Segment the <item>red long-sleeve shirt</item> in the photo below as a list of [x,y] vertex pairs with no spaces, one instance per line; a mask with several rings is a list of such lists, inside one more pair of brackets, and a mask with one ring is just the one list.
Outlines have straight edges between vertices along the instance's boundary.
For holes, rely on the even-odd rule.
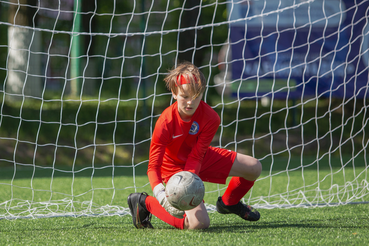
[[149,161],[147,174],[152,188],[176,173],[183,170],[199,174],[201,167],[202,161],[209,146],[213,138],[216,133],[220,123],[219,115],[205,102],[201,101],[190,121],[186,122],[181,119],[178,110],[177,102],[176,102],[163,111],[156,124],[151,141]]

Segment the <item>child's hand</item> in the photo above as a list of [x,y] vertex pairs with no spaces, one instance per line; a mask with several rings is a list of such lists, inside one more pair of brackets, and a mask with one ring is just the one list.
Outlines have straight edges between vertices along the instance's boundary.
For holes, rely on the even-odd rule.
[[159,185],[155,186],[153,191],[155,196],[159,202],[165,209],[168,212],[175,217],[182,219],[185,212],[177,209],[172,206],[167,199],[165,193],[165,188],[163,184],[157,184]]

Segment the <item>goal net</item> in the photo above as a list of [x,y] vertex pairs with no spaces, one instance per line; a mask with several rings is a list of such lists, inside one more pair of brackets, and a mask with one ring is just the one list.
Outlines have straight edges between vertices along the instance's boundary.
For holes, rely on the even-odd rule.
[[[207,88],[202,98],[221,116],[221,123],[211,145],[229,149],[258,158],[263,166],[263,172],[251,191],[243,198],[245,202],[258,208],[271,208],[338,205],[369,201],[368,166],[369,122],[369,72],[369,2],[362,0],[286,0],[282,1],[252,0],[142,0],[122,1],[52,0],[46,1],[24,0],[0,1],[0,218],[16,218],[66,216],[129,215],[126,200],[131,192],[152,192],[146,175],[150,140],[156,121],[163,110],[174,102],[171,93],[166,90],[163,80],[169,69],[182,61],[189,61],[198,66],[207,78]],[[224,192],[226,185],[206,184],[205,200],[208,209],[213,211],[216,198]]]

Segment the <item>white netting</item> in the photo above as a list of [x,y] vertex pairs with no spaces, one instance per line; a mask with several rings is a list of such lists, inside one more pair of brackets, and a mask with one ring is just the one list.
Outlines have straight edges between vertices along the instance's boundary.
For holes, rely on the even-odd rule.
[[[369,26],[368,21],[369,3],[364,1],[321,0],[317,1],[187,0],[171,1],[138,0],[130,1],[44,0],[0,1],[0,79],[1,83],[0,134],[0,218],[101,215],[127,214],[126,198],[130,192],[151,190],[146,175],[150,139],[156,119],[173,100],[162,81],[167,71],[180,61],[188,60],[200,67],[207,79],[208,86],[203,99],[221,115],[221,124],[212,145],[231,149],[260,158],[264,172],[252,190],[245,197],[245,201],[260,208],[333,205],[368,201],[368,101]],[[207,185],[208,209],[213,210],[215,198],[225,190],[223,185]]]

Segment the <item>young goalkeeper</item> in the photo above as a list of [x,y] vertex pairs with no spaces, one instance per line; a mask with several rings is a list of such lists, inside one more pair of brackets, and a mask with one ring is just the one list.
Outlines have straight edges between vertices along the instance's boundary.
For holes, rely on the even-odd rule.
[[261,163],[255,158],[228,150],[209,146],[220,124],[220,119],[217,113],[201,99],[206,86],[205,77],[195,65],[186,62],[179,65],[171,71],[165,80],[167,87],[171,91],[176,102],[163,111],[157,122],[152,136],[147,174],[155,197],[142,193],[131,193],[128,198],[128,203],[135,228],[153,228],[150,221],[152,214],[168,224],[180,229],[202,229],[210,227],[210,220],[206,208],[203,202],[193,210],[181,211],[170,205],[166,198],[164,185],[172,175],[180,171],[189,171],[195,173],[205,182],[225,184],[227,177],[232,177],[229,184],[223,196],[219,197],[215,207],[220,214],[236,214],[245,220],[256,221],[260,218],[259,212],[247,205],[240,202],[241,198],[251,189],[262,170]]

